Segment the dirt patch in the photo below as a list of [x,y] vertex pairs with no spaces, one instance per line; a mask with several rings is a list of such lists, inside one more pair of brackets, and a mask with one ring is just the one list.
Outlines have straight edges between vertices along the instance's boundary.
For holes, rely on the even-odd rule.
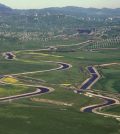
[[52,100],[46,99],[32,98],[30,99],[35,102],[40,102],[53,104],[58,105],[70,106],[74,105],[71,103],[71,104],[64,102]]

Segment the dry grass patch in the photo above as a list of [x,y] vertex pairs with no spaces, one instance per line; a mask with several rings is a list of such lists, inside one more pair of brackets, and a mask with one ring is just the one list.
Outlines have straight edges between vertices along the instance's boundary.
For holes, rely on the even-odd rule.
[[31,98],[31,101],[38,102],[48,103],[58,105],[71,106],[73,106],[73,103],[68,103],[54,100],[44,99],[35,98]]

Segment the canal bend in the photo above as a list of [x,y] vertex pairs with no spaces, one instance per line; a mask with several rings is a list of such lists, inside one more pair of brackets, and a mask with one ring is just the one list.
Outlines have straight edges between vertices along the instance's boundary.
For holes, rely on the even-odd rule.
[[[96,111],[102,108],[104,108],[112,105],[119,104],[119,101],[113,98],[107,97],[100,95],[98,95],[91,93],[92,96],[95,96],[101,98],[99,99],[103,99],[104,102],[101,104],[99,104],[88,106],[81,108],[81,111],[84,112],[89,112],[89,113],[93,112],[97,114],[105,115],[115,117],[120,117],[120,116],[113,115],[101,113]],[[91,76],[91,77],[84,82],[83,83],[79,90],[77,90],[77,93],[81,93],[86,90],[90,89],[92,86],[93,85],[100,79],[100,75],[96,69],[95,67],[91,66],[87,67],[88,70]]]

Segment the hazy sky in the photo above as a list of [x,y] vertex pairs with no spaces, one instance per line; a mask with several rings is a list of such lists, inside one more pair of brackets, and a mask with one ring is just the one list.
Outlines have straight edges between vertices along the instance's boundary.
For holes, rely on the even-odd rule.
[[13,8],[20,8],[24,9],[31,8],[39,8],[52,7],[56,7],[71,6],[87,7],[94,7],[101,8],[105,7],[112,8],[116,8],[120,7],[120,0],[0,0],[0,4],[1,3],[5,4]]

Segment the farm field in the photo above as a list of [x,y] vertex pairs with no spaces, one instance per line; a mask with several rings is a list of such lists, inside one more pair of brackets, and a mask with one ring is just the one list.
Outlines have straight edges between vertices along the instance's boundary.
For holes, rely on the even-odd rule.
[[120,115],[120,105],[116,106],[115,106],[104,109],[103,111],[109,113],[113,114],[117,114]]
[[99,49],[97,50],[102,49],[113,49],[120,48],[120,39],[118,38],[112,38],[114,39],[109,39],[97,41],[93,43],[90,43],[92,44],[83,48],[86,49],[96,50]]
[[[78,0],[74,1],[49,1],[47,4],[47,0],[41,2],[37,0],[27,2],[27,0],[23,3],[22,1],[12,2],[1,0],[0,5],[0,134],[120,134],[120,13],[119,2],[109,2],[106,0],[102,1],[96,0],[94,2],[89,0],[82,2]],[[1,4],[2,1],[8,5]],[[45,8],[41,8],[45,5]]]
[[120,87],[119,83],[120,75],[120,65],[113,65],[115,66],[110,66],[99,68],[100,71],[102,76],[102,79],[98,81],[100,82],[96,83],[95,88],[107,91],[114,92],[118,92],[119,94],[120,90],[119,91]]
[[[102,100],[96,97],[89,97],[84,94],[75,94],[73,91],[80,88],[81,83],[89,77],[89,73],[86,67],[90,65],[99,65],[105,63],[119,62],[119,51],[114,51],[102,50],[96,53],[92,52],[86,52],[80,51],[64,53],[65,52],[41,52],[32,50],[34,51],[15,51],[16,59],[14,60],[7,60],[1,57],[1,74],[3,75],[15,73],[19,75],[13,75],[13,79],[7,78],[2,78],[3,82],[5,82],[5,85],[1,85],[0,88],[1,97],[6,96],[15,95],[35,91],[35,85],[37,87],[41,85],[43,86],[52,87],[54,91],[46,94],[35,96],[29,98],[17,100],[14,101],[10,100],[9,103],[1,104],[2,106],[0,109],[0,122],[1,120],[0,133],[8,134],[6,133],[12,134],[27,133],[32,134],[34,133],[39,134],[39,132],[47,134],[62,133],[64,129],[66,134],[83,133],[90,134],[94,133],[98,134],[102,132],[103,134],[112,133],[110,134],[119,133],[119,125],[118,121],[114,118],[105,118],[104,116],[96,115],[93,113],[86,113],[80,112],[80,108],[85,106],[103,102]],[[102,69],[98,68],[99,72],[112,74],[114,75],[113,79],[115,82],[118,77],[114,74],[119,74],[119,66],[110,66]],[[61,65],[56,64],[60,62],[68,63],[72,65],[71,69],[63,70],[55,70],[48,72],[40,72],[28,74],[21,74],[27,72],[43,71],[48,69],[57,68]],[[103,91],[99,87],[99,83],[102,79],[95,85],[96,89]],[[64,105],[55,104],[52,102],[62,102]],[[113,113],[111,109],[110,111],[104,111],[108,113]],[[15,79],[18,80],[14,83],[11,79],[15,81]],[[5,126],[9,126],[6,131]],[[44,102],[39,101],[43,98]],[[6,71],[5,66],[9,66],[8,67]],[[25,84],[22,86],[18,85],[20,84]],[[18,66],[20,68],[15,68]],[[27,85],[32,85],[30,87]],[[115,90],[114,88],[110,90]],[[113,112],[116,114],[118,112]],[[47,127],[47,130],[44,128]],[[34,101],[37,99],[38,101]],[[9,84],[7,83],[12,82]],[[52,103],[48,102],[51,101]]]

